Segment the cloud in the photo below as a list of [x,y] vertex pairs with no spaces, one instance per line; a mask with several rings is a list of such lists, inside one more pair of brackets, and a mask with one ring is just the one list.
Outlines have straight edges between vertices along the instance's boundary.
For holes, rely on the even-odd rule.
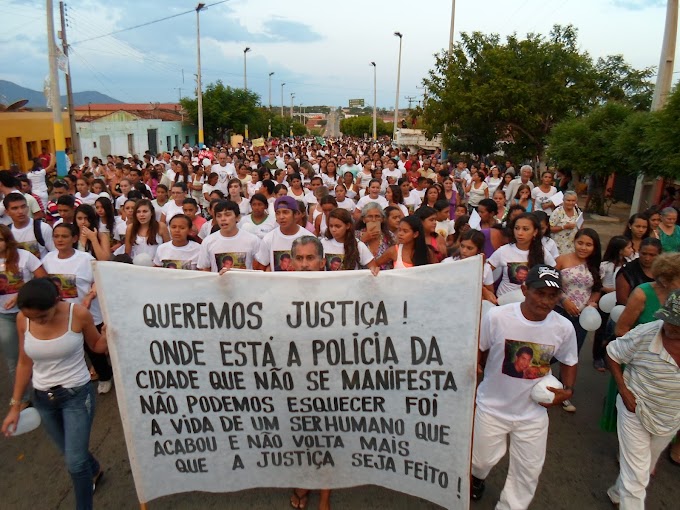
[[628,10],[637,11],[643,10],[649,8],[663,7],[667,3],[663,0],[613,0],[613,5],[620,8]]

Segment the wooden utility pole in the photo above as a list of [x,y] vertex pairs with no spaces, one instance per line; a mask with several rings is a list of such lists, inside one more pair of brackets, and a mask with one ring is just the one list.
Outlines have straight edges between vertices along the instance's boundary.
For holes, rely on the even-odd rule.
[[61,33],[60,36],[62,43],[63,52],[67,60],[65,81],[66,83],[69,120],[71,135],[71,146],[74,163],[82,164],[83,160],[79,136],[76,129],[75,115],[72,86],[69,53],[69,47],[67,41],[67,37],[65,17],[65,6],[64,2],[60,2]]

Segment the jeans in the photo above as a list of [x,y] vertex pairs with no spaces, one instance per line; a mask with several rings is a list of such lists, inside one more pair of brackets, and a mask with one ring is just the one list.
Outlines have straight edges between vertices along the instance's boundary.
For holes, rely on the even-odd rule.
[[555,308],[555,311],[570,321],[574,327],[576,336],[577,344],[577,351],[579,354],[584,342],[587,335],[587,331],[581,326],[579,320],[580,316],[572,316],[565,311],[562,307],[559,306]]
[[[13,385],[14,385],[19,354],[18,339],[18,335],[16,325],[16,320],[17,312],[12,313],[0,313],[0,350],[6,361],[9,370],[10,390],[10,395],[13,395]],[[28,386],[21,400],[27,401],[30,393],[30,386]]]
[[43,424],[48,434],[65,457],[67,468],[71,477],[74,489],[77,510],[91,510],[93,506],[93,479],[100,470],[100,466],[89,450],[89,442],[95,407],[95,395],[94,386],[89,382],[82,386],[74,388],[67,388],[57,387],[48,391],[42,391],[34,390],[33,404],[39,413]]

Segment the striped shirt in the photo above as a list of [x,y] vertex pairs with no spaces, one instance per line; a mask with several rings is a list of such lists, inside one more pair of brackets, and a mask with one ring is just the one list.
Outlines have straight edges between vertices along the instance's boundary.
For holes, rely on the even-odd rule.
[[640,325],[607,346],[607,352],[610,358],[618,363],[627,365],[624,372],[624,380],[626,387],[636,396],[636,415],[647,431],[654,435],[668,435],[680,428],[680,368],[663,346],[661,330],[664,321],[659,320],[649,323]]

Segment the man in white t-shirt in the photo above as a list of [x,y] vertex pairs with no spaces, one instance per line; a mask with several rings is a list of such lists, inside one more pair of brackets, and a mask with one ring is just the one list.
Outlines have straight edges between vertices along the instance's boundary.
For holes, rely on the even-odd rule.
[[[545,458],[548,429],[547,407],[555,406],[572,397],[577,369],[578,356],[575,332],[572,324],[553,310],[562,295],[561,275],[555,268],[545,265],[538,265],[531,268],[522,288],[526,301],[493,308],[482,319],[480,338],[480,364],[484,371],[484,378],[478,388],[473,440],[471,499],[481,500],[485,486],[485,480],[490,471],[505,454],[509,436],[510,440],[510,465],[506,481],[496,509],[525,510],[532,501]],[[530,397],[533,387],[541,378],[550,374],[552,358],[560,362],[560,374],[564,389],[548,388],[554,393],[553,404],[538,404]]]
[[534,185],[531,181],[531,177],[533,173],[533,168],[529,165],[523,165],[520,170],[520,176],[511,181],[505,191],[506,195],[506,201],[511,205],[511,201],[515,196],[520,185],[525,184],[533,191]]
[[52,240],[52,229],[45,223],[39,220],[34,220],[30,217],[26,199],[22,193],[11,192],[2,200],[8,216],[12,219],[11,229],[19,248],[25,249],[41,260],[49,251],[54,251],[55,247]]
[[240,215],[240,208],[235,202],[224,200],[213,205],[213,214],[220,229],[206,237],[201,244],[197,267],[202,270],[222,273],[231,269],[253,269],[254,258],[259,249],[260,241],[257,236],[238,228],[238,223]]
[[218,182],[216,183],[215,188],[223,192],[227,197],[228,193],[228,181],[232,178],[236,177],[236,171],[235,166],[231,163],[230,158],[226,153],[221,152],[218,156],[218,164],[213,165],[210,172],[218,174]]
[[293,241],[299,237],[309,235],[308,231],[298,225],[301,214],[296,200],[289,196],[283,196],[276,199],[274,206],[276,220],[279,226],[265,235],[260,244],[259,250],[253,263],[253,268],[270,271],[292,271],[292,261],[290,252]]

